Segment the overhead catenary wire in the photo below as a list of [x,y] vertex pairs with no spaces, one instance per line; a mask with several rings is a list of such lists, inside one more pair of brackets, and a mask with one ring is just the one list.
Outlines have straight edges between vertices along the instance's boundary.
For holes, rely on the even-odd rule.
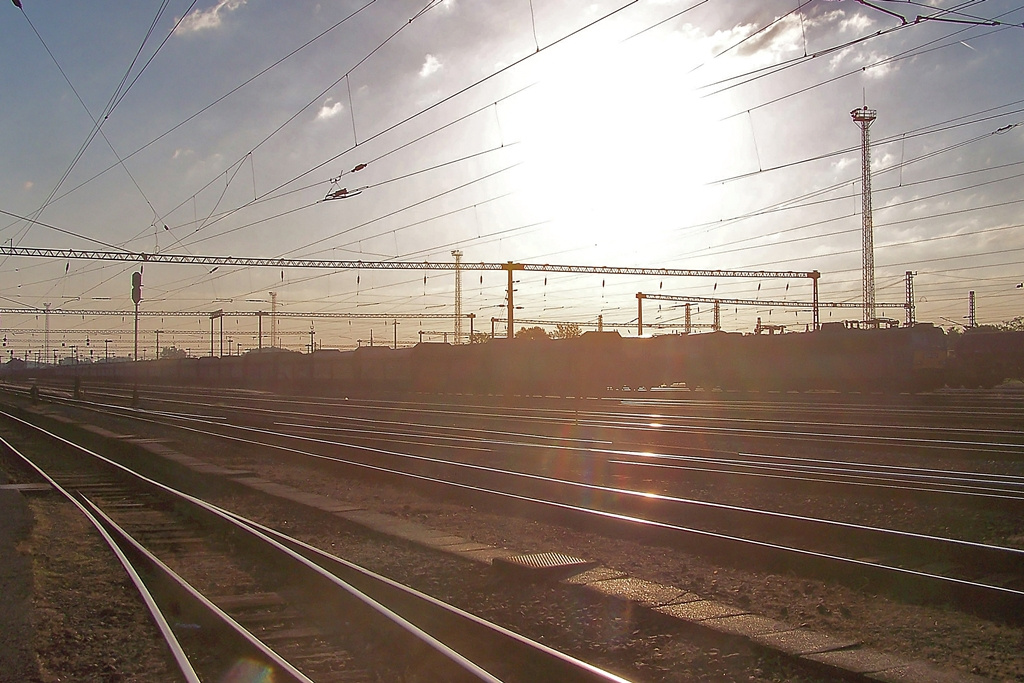
[[[404,162],[404,159],[402,162],[408,169],[408,162]],[[361,236],[358,236],[359,238],[364,239],[371,239],[369,238],[365,238]],[[206,211],[203,212],[206,213]],[[250,159],[251,161],[251,156]],[[347,164],[346,166],[348,166]],[[427,220],[429,220],[428,218]]]

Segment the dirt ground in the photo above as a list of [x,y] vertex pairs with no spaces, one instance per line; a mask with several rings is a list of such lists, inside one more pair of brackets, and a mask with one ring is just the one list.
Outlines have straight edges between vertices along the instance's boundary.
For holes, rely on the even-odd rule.
[[18,554],[30,563],[33,583],[31,617],[31,641],[22,643],[34,657],[19,675],[3,680],[51,683],[62,681],[155,681],[175,679],[174,670],[153,623],[141,608],[137,591],[83,515],[68,503],[53,495],[31,497],[27,502],[33,521],[31,532],[18,547]]

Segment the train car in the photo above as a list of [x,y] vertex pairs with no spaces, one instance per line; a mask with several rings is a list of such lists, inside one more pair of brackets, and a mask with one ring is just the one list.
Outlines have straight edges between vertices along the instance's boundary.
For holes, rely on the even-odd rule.
[[238,357],[216,358],[210,357],[56,367],[49,372],[63,376],[94,377],[138,383],[244,387],[338,395],[348,393],[459,393],[521,395],[594,396],[617,390],[683,384],[691,388],[770,391],[923,391],[937,388],[948,380],[953,385],[990,386],[1007,378],[1024,376],[1024,333],[967,333],[952,345],[952,362],[948,368],[945,332],[927,323],[908,327],[862,329],[855,324],[826,324],[821,331],[770,335],[756,335],[725,332],[623,339],[617,332],[589,332],[576,339],[492,340],[485,343],[462,345],[428,343],[395,350],[387,347],[364,347],[351,351],[317,351],[311,354],[267,350]]
[[864,329],[839,323],[825,326],[821,331],[772,335],[755,335],[721,332],[690,335],[669,335],[649,341],[651,351],[639,367],[630,366],[633,376],[626,386],[683,383],[692,388],[771,391],[837,390],[842,391],[921,391],[941,387],[945,362],[945,340],[942,330],[926,324],[908,328]]
[[951,386],[972,388],[976,387],[989,388],[1009,379],[1024,379],[1024,331],[1004,331],[989,329],[967,330],[951,341],[949,382]]

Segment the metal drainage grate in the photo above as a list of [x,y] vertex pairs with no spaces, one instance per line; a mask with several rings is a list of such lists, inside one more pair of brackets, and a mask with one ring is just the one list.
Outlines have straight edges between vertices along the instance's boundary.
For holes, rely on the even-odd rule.
[[588,569],[595,567],[598,563],[554,552],[512,556],[501,558],[493,558],[492,565],[498,570],[530,578],[563,578],[574,575]]

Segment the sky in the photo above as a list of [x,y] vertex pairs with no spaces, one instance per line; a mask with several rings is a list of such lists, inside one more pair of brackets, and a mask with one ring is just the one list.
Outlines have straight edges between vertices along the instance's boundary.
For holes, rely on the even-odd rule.
[[[452,262],[457,248],[465,261],[750,271],[818,271],[820,301],[857,304],[862,298],[861,131],[850,112],[865,106],[878,113],[870,128],[875,301],[903,306],[911,270],[916,319],[948,327],[966,324],[972,290],[978,324],[1000,323],[1024,311],[1024,45],[1024,3],[1020,0],[490,0],[368,0],[344,1],[196,0],[54,2],[25,0],[0,6],[0,239],[6,246],[187,255],[345,260]],[[256,318],[229,314],[270,310],[276,292],[280,345],[301,351],[312,336],[322,348],[352,348],[359,344],[452,340],[452,319],[403,317],[456,312],[454,271],[245,267],[150,262],[143,269],[143,314],[141,321],[141,356],[172,345],[196,355],[210,352],[210,311],[224,310],[225,352],[258,346]],[[0,308],[34,310],[0,314],[5,356],[43,356],[46,316],[34,311],[50,306],[48,353],[97,357],[132,353],[131,262],[0,256]],[[812,297],[807,279],[662,277],[532,272],[516,273],[516,319],[621,325],[620,334],[636,335],[637,293],[800,303]],[[488,332],[505,313],[506,273],[468,269],[462,273],[462,313],[475,313],[474,330]],[[722,329],[750,333],[758,320],[802,332],[812,321],[808,307],[763,304],[721,306]],[[644,301],[643,322],[669,326],[684,322],[682,303],[652,299]],[[860,318],[860,308],[822,309],[821,322]],[[712,306],[693,304],[692,323],[711,325]],[[357,313],[381,317],[352,319],[302,317],[311,313]],[[877,315],[905,320],[905,309],[880,307]]]

